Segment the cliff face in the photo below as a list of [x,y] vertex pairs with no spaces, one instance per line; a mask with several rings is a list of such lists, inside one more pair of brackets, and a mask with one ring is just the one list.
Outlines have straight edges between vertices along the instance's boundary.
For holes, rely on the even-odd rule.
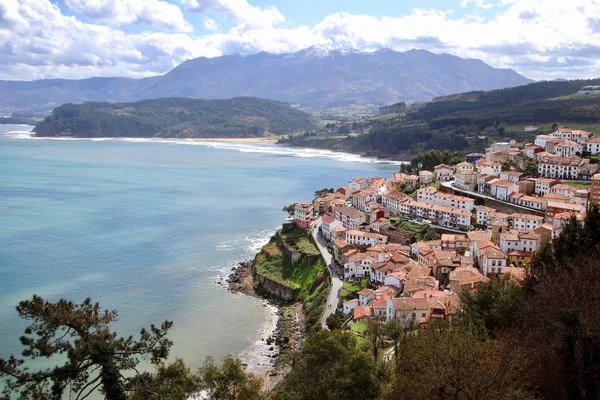
[[255,292],[263,297],[285,302],[287,303],[292,302],[295,298],[297,294],[297,290],[292,289],[265,276],[261,275],[257,273],[255,276]]

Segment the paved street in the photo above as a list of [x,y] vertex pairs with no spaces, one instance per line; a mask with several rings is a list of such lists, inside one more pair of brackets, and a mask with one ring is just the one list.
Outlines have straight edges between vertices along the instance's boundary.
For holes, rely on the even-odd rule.
[[319,250],[329,268],[332,283],[327,301],[321,320],[321,327],[328,330],[326,321],[329,316],[334,313],[340,301],[341,291],[343,281],[338,277],[335,266],[332,266],[332,255],[327,251],[326,242],[318,235],[318,229],[321,224],[321,217],[312,224],[311,232]]

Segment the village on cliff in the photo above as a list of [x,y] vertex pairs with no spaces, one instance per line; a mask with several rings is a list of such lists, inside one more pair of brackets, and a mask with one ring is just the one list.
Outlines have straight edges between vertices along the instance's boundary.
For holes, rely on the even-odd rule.
[[[573,218],[583,222],[589,202],[600,203],[600,176],[597,165],[584,157],[600,155],[600,140],[588,132],[560,127],[551,134],[537,135],[534,144],[495,143],[483,153],[468,153],[465,161],[453,166],[438,164],[433,171],[421,170],[415,175],[396,173],[391,178],[375,177],[356,177],[345,186],[308,202],[295,204],[293,221],[298,227],[310,230],[332,256],[331,272],[344,280],[344,285],[363,287],[344,300],[338,293],[338,305],[352,324],[369,318],[402,319],[408,325],[425,324],[435,318],[450,319],[461,310],[460,291],[475,291],[493,276],[505,276],[518,282],[525,277],[527,265],[541,247],[559,235],[565,223]],[[415,241],[415,230],[404,229],[407,223],[413,226],[425,226],[440,233],[437,240]]]

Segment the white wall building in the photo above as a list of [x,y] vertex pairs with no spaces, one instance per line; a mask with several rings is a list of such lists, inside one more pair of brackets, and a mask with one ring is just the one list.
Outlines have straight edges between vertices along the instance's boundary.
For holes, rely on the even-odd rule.
[[454,170],[453,168],[449,166],[444,164],[441,164],[434,167],[435,180],[440,182],[452,180],[454,174]]
[[472,164],[465,161],[458,164],[457,165],[457,172],[462,172],[460,173],[469,172],[474,172],[475,166]]
[[510,143],[506,142],[496,142],[498,143],[494,143],[491,145],[491,149],[492,153],[499,151],[508,151],[510,148]]
[[366,214],[363,213],[357,210],[346,207],[335,207],[334,210],[334,218],[342,223],[342,225],[345,229],[350,230],[356,229],[360,225],[366,222]]
[[392,212],[397,214],[400,213],[401,203],[411,198],[405,194],[401,192],[397,191],[393,191],[383,194],[382,199],[382,205]]
[[521,172],[515,171],[506,171],[500,173],[500,179],[506,181],[516,184],[520,181],[522,176],[525,175]]
[[467,197],[444,193],[433,187],[428,187],[426,188],[422,188],[417,191],[417,199],[419,202],[447,207],[462,209],[471,210],[475,207],[475,200]]
[[409,218],[416,218],[425,219],[439,225],[457,229],[468,230],[471,220],[471,212],[468,210],[463,210],[440,206],[409,200],[401,204],[401,208],[400,213]]
[[525,231],[526,230],[532,230],[539,226],[543,225],[544,219],[542,216],[533,215],[529,214],[512,214],[513,229]]
[[514,183],[498,179],[499,180],[489,182],[490,188],[490,194],[491,196],[503,201],[507,201],[509,195],[513,193],[518,192],[518,185]]
[[344,232],[345,242],[353,246],[360,246],[367,247],[374,246],[378,244],[387,244],[388,240],[388,237],[380,234],[360,231],[356,230],[349,230]]
[[425,322],[429,319],[430,311],[430,304],[428,300],[423,298],[396,298],[387,300],[387,309],[386,318],[388,321],[392,319],[397,319],[403,323],[406,328],[414,327],[418,327],[420,323]]
[[590,140],[589,138],[585,144],[586,148],[586,152],[587,151],[591,153],[591,155],[595,155],[600,154],[600,138],[591,138]]
[[538,162],[538,174],[542,177],[560,179],[577,179],[578,173],[578,166],[582,163],[582,159],[579,157],[571,157],[567,158],[561,157],[550,157],[546,156],[541,158]]

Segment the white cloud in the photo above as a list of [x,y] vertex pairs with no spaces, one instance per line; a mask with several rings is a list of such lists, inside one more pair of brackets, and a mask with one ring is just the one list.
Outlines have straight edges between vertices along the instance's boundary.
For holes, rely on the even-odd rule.
[[[504,0],[506,5],[490,19],[470,16],[459,18],[449,11],[416,9],[408,15],[397,18],[341,13],[331,14],[313,26],[283,28],[276,25],[284,16],[273,18],[267,9],[259,9],[244,1],[223,0],[186,0],[189,4],[194,1],[198,11],[227,13],[238,25],[226,32],[220,32],[217,22],[205,14],[203,21],[207,29],[216,28],[213,33],[200,37],[185,33],[144,32],[131,34],[112,26],[85,23],[75,17],[64,15],[59,8],[48,0],[3,0],[0,6],[0,79],[75,78],[94,76],[124,76],[141,77],[164,73],[185,60],[201,56],[212,57],[224,54],[266,51],[278,53],[291,52],[314,45],[320,45],[330,49],[351,47],[367,51],[388,47],[398,51],[421,48],[440,53],[444,52],[463,57],[478,58],[493,66],[511,68],[533,79],[564,77],[600,77],[600,0],[572,0],[568,3],[539,0]],[[242,15],[248,7],[256,12]]]
[[285,17],[273,6],[262,9],[258,7],[250,5],[247,0],[181,0],[182,4],[188,7],[189,10],[200,13],[221,13],[234,21],[234,22],[243,24],[246,28],[263,28],[272,26],[280,23],[285,22]]
[[485,0],[461,0],[461,5],[462,7],[466,7],[471,3],[476,7],[478,8],[487,9],[494,7],[496,5],[493,3],[485,2]]
[[192,32],[193,28],[185,19],[181,10],[178,6],[161,0],[63,0],[64,4],[72,10],[94,21],[103,22],[116,26],[138,23],[142,23],[157,27],[169,29],[184,32]]
[[205,17],[203,24],[205,29],[209,30],[210,31],[218,31],[220,27],[220,26],[214,19],[207,17]]

